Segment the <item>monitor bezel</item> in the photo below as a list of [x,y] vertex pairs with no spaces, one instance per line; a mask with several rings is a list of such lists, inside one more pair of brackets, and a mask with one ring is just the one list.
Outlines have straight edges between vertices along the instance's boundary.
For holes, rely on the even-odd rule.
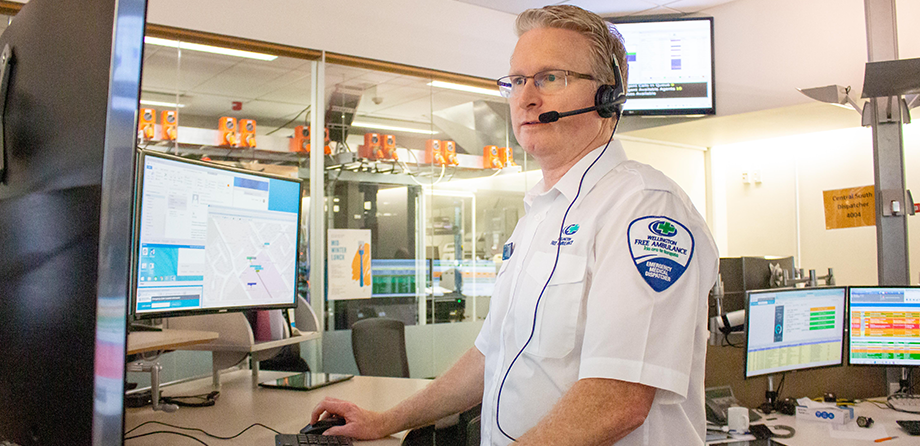
[[864,286],[861,285],[857,286],[849,286],[847,294],[847,316],[846,351],[846,365],[858,367],[920,367],[920,364],[875,364],[855,363],[851,362],[851,336],[852,332],[851,307],[850,294],[852,289],[890,289],[894,288],[907,289],[915,289],[920,290],[920,286],[910,285],[882,285]]
[[[814,369],[840,367],[845,365],[845,358],[848,334],[848,325],[849,321],[847,315],[849,304],[849,288],[845,286],[831,286],[827,287],[814,287],[798,288],[788,287],[757,290],[750,290],[745,292],[745,333],[743,358],[743,371],[745,380],[760,377]],[[757,294],[769,294],[779,292],[808,291],[811,290],[833,290],[840,289],[844,290],[844,300],[843,305],[844,311],[842,322],[840,361],[835,364],[809,366],[774,372],[767,372],[748,375],[748,357],[750,330],[750,308],[751,296]]]
[[298,184],[300,200],[298,200],[296,250],[299,255],[301,249],[304,182],[303,179],[283,176],[237,168],[230,166],[176,156],[148,149],[149,150],[139,150],[136,167],[137,172],[134,192],[135,208],[132,230],[130,289],[131,302],[130,311],[132,320],[147,320],[174,317],[249,311],[250,310],[268,310],[296,308],[298,299],[297,284],[300,280],[301,273],[299,267],[295,267],[295,284],[293,300],[289,303],[205,308],[182,310],[172,310],[137,312],[137,299],[138,267],[140,244],[140,224],[141,218],[145,163],[148,156],[229,172],[238,173],[266,178],[293,182]]
[[[649,109],[631,110],[623,108],[623,116],[672,116],[676,117],[685,116],[705,116],[716,115],[717,98],[716,93],[716,87],[714,29],[714,19],[711,17],[647,18],[636,18],[632,17],[624,18],[609,18],[605,20],[617,27],[619,24],[646,23],[661,23],[691,21],[709,21],[710,51],[710,80],[712,88],[712,105],[707,108],[685,108],[663,109]],[[630,85],[628,78],[625,84]]]

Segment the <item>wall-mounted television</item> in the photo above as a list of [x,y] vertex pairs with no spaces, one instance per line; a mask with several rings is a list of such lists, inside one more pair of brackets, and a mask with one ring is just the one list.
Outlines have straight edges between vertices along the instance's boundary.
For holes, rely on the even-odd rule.
[[713,18],[689,18],[634,21],[630,19],[611,20],[624,38],[628,62],[627,101],[624,107],[624,115],[715,115],[715,94],[713,48]]

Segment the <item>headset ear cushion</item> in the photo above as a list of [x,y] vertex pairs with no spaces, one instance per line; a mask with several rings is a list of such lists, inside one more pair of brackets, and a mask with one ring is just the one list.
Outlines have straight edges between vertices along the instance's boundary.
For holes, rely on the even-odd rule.
[[616,99],[616,87],[608,84],[600,86],[596,92],[595,101],[595,105],[597,108],[597,113],[603,118],[609,118],[613,116],[617,109]]

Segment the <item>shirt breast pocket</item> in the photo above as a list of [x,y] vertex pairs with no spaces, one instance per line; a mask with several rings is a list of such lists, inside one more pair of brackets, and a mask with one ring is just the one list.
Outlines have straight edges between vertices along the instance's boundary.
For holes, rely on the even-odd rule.
[[[586,276],[586,256],[560,253],[556,267],[539,303],[537,314],[537,322],[533,338],[525,350],[530,355],[549,358],[561,358],[569,354],[575,347],[578,320],[585,288]],[[527,279],[536,286],[536,295],[538,295],[546,283],[555,259],[555,253],[537,252],[531,262],[531,265],[541,265],[541,268],[530,268]],[[527,335],[531,327],[527,327]],[[526,342],[526,338],[521,341]]]

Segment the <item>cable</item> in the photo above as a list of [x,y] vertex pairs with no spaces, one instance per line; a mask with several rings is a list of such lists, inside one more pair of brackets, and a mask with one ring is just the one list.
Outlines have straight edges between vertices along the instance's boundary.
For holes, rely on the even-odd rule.
[[[228,440],[236,438],[255,426],[259,426],[278,434],[282,433],[272,428],[261,423],[254,423],[233,436],[220,436],[209,433],[199,428],[184,427],[156,421],[147,421],[124,433],[127,435],[143,426],[150,424],[156,424],[176,429],[180,429],[190,431],[199,432],[211,438],[222,440]],[[131,438],[139,437],[143,435],[139,435]],[[161,431],[165,433],[170,431]]]
[[558,265],[559,257],[562,245],[562,239],[566,225],[566,219],[569,212],[576,202],[580,195],[582,188],[583,182],[587,174],[591,169],[605,153],[616,131],[621,116],[618,116],[612,133],[608,141],[601,152],[587,168],[579,181],[578,188],[575,196],[564,213],[556,244],[556,254],[552,269],[536,301],[532,326],[530,334],[527,340],[508,366],[499,388],[496,403],[496,424],[499,430],[504,436],[513,441],[517,440],[504,431],[500,424],[500,408],[501,392],[513,366],[534,337],[535,333],[539,305],[544,293],[550,282]]
[[124,440],[129,440],[143,437],[158,434],[169,434],[176,435],[192,439],[201,444],[208,446],[208,444],[201,440],[193,436],[186,434],[177,432],[167,431],[154,431],[148,433],[135,435],[130,437],[124,437]]
[[277,128],[267,133],[266,132],[266,136],[272,135],[274,133],[284,128],[299,118],[301,114],[302,114],[310,109],[311,107],[309,104],[308,106],[299,112],[295,116],[294,118],[283,124]]

